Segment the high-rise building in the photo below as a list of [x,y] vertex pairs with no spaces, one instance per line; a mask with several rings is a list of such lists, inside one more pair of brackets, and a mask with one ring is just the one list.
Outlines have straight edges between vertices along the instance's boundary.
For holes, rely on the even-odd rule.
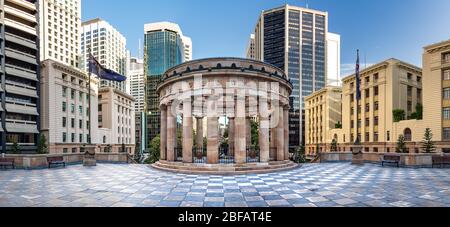
[[294,87],[291,97],[290,126],[290,147],[292,148],[300,145],[304,143],[305,120],[305,107],[304,98],[312,93],[325,87],[327,83],[327,65],[328,13],[289,5],[267,10],[262,12],[255,28],[255,59],[272,64],[285,71]]
[[73,67],[79,68],[80,45],[81,13],[81,0],[39,0],[40,2],[39,16],[40,24],[40,57],[41,61],[48,59],[54,60]]
[[[89,21],[83,22],[81,32],[81,40],[82,68],[88,71],[89,51],[98,60],[101,65],[122,75],[126,76],[127,71],[126,67],[127,63],[127,59],[126,40],[124,36],[106,21],[97,18]],[[104,80],[100,80],[100,87],[112,87],[120,90],[126,93],[126,82],[119,82]]]
[[191,61],[193,59],[192,50],[192,41],[190,37],[184,36],[183,35],[182,39],[184,46],[184,61]]
[[39,4],[37,0],[0,0],[0,73],[1,77],[0,98],[1,102],[0,111],[1,117],[0,124],[2,151],[9,151],[14,142],[20,145],[22,152],[36,151],[36,144],[40,126],[40,101],[39,38],[38,12]]
[[[160,133],[160,125],[159,96],[156,90],[162,75],[170,68],[182,63],[191,57],[192,43],[188,38],[184,36],[178,24],[167,22],[159,22],[157,23],[146,24],[144,27],[144,69],[146,77],[146,113],[148,114],[147,121],[148,136],[147,141],[150,141]],[[189,43],[184,43],[185,41]]]
[[338,86],[342,85],[341,84],[341,76],[340,69],[341,71],[340,60],[340,35],[332,33],[328,33],[327,40],[327,78],[328,82],[327,85]]
[[251,59],[256,59],[255,52],[255,35],[253,34],[251,34],[247,45],[246,52],[246,58]]
[[129,63],[128,78],[129,82],[128,82],[130,89],[129,93],[134,97],[135,101],[135,132],[136,150],[144,153],[147,147],[146,137],[146,133],[145,102],[145,83],[146,83],[144,71],[144,67],[143,60],[138,58],[131,58]]

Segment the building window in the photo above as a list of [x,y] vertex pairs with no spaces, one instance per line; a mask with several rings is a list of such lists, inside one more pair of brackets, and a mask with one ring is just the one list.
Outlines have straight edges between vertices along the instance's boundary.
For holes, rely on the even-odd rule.
[[83,129],[83,120],[79,120],[79,129]]
[[443,140],[448,141],[450,140],[450,128],[443,128]]
[[409,142],[412,141],[412,133],[411,129],[407,128],[404,130],[404,135],[405,141]]
[[74,100],[75,98],[75,90],[73,89],[71,89],[71,99]]
[[387,131],[387,141],[388,141],[392,140],[390,138],[390,131]]
[[447,100],[450,99],[450,88],[445,88],[443,91],[443,99]]
[[369,112],[370,110],[370,104],[366,104],[365,107],[365,112]]
[[370,141],[370,133],[366,132],[365,135],[365,140],[366,142]]
[[374,118],[374,126],[378,126],[379,124],[379,117],[377,116],[375,117]]
[[62,119],[62,126],[64,129],[67,125],[67,119],[68,118],[64,117]]
[[72,148],[72,153],[77,153],[77,148]]
[[67,103],[66,102],[62,102],[62,111],[65,112],[67,111]]
[[379,89],[377,85],[375,88],[374,86],[374,96],[378,96],[379,94]]
[[370,89],[365,89],[365,97],[368,98],[370,97]]
[[63,153],[66,153],[64,154],[68,153],[68,149],[67,148],[63,148]]
[[450,70],[447,70],[443,72],[443,80],[450,80]]
[[71,142],[74,143],[75,143],[75,133],[71,133]]
[[407,73],[407,77],[408,81],[411,81],[412,79],[412,74],[411,73]]
[[448,108],[444,108],[443,111],[443,116],[444,120],[450,120],[450,108],[446,107]]
[[379,79],[379,74],[377,73],[375,74],[374,75],[374,83],[377,83]]
[[67,97],[67,88],[66,87],[62,87],[62,89],[63,97]]
[[377,148],[373,148],[373,152],[376,153],[380,152],[379,151],[379,149]]
[[64,131],[62,136],[63,138],[62,139],[63,143],[67,142],[67,133],[65,132]]
[[71,104],[71,113],[75,113],[75,104]]
[[379,136],[378,132],[375,132],[374,135],[374,139],[373,137],[374,142],[378,142],[379,140]]
[[412,90],[413,90],[412,86],[408,86],[407,89],[407,95],[408,97],[412,97],[412,92],[413,94]]
[[379,102],[378,101],[374,103],[374,110],[377,111],[379,110]]
[[407,108],[408,112],[411,112],[412,110],[412,101],[408,101],[407,104]]
[[365,120],[365,126],[368,127],[370,126],[370,120],[371,119],[367,118]]
[[75,119],[73,118],[71,118],[71,128],[75,128]]

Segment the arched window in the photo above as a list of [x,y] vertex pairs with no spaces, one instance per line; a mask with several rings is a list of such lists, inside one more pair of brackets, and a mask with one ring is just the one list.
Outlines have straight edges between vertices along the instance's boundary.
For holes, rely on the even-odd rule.
[[203,65],[200,65],[199,68],[199,70],[203,70],[204,69]]
[[251,70],[255,69],[254,68],[253,65],[250,65],[249,68]]
[[189,72],[191,72],[191,68],[189,67],[187,67],[186,71]]
[[404,135],[405,141],[409,142],[412,141],[412,133],[411,129],[407,128],[404,130]]
[[261,71],[264,72],[266,71],[265,68],[266,67],[262,67]]
[[234,62],[231,66],[232,69],[236,69],[237,67],[235,63]]
[[219,62],[217,65],[218,70],[219,69],[223,67],[222,66]]

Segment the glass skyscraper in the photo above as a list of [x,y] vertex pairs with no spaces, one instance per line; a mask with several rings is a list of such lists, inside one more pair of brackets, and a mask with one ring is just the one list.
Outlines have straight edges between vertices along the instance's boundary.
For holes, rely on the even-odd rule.
[[328,13],[294,6],[284,5],[286,6],[268,10],[262,12],[255,29],[255,59],[275,65],[286,72],[294,87],[290,100],[291,109],[290,114],[290,147],[293,148],[304,143],[305,120],[304,103],[304,98],[312,93],[325,87],[327,79],[326,54],[326,45],[328,26]]
[[162,75],[170,68],[182,63],[191,55],[192,46],[189,44],[189,49],[186,48],[186,44],[182,40],[191,40],[187,37],[184,37],[179,26],[175,24],[167,22],[161,22],[159,23],[146,24],[144,30],[145,34],[144,41],[145,48],[144,53],[144,64],[146,79],[146,111],[148,115],[147,119],[148,139],[149,142],[160,133],[160,127],[159,96],[156,91],[157,87]]

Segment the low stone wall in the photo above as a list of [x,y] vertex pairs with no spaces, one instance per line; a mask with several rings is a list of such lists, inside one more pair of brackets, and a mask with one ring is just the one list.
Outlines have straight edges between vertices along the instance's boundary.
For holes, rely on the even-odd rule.
[[[39,169],[48,167],[47,157],[63,157],[67,165],[83,164],[84,154],[47,154],[41,155],[35,154],[31,155],[25,154],[8,154],[4,157],[10,158],[14,158],[15,162],[16,169]],[[96,160],[100,163],[129,163],[128,154],[124,153],[96,153]]]
[[[400,165],[404,167],[421,168],[425,168],[432,167],[432,156],[440,156],[444,154],[405,154],[389,153],[385,153],[392,155],[399,155],[401,158]],[[320,163],[333,162],[352,162],[352,153],[348,152],[342,152],[338,153],[320,153]],[[380,164],[383,157],[384,153],[364,153],[363,158],[366,163]]]

